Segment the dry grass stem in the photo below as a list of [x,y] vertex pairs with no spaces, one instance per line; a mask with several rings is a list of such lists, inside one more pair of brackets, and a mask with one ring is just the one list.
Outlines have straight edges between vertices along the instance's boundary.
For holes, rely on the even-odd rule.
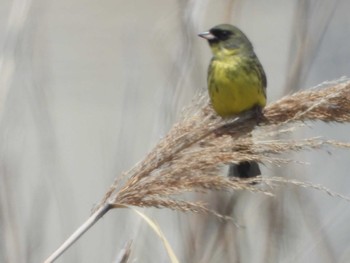
[[[222,166],[231,163],[238,163],[242,161],[256,161],[260,163],[270,163],[278,165],[291,161],[278,156],[284,153],[321,148],[326,146],[348,148],[350,144],[317,138],[311,138],[300,140],[279,140],[273,139],[276,134],[291,132],[305,121],[318,121],[344,123],[350,121],[350,81],[344,79],[326,86],[302,91],[283,98],[267,106],[264,110],[265,119],[256,126],[256,118],[250,111],[234,119],[224,120],[215,114],[208,102],[205,94],[198,99],[195,106],[186,110],[183,117],[141,162],[124,174],[124,180],[119,180],[115,182],[106,194],[101,204],[149,207],[166,207],[174,210],[200,212],[211,212],[203,204],[176,199],[174,196],[188,192],[205,192],[209,190],[227,191],[236,190],[245,190],[270,194],[250,184],[249,181],[233,180],[224,176],[219,176]],[[266,182],[266,179],[253,179]],[[251,134],[254,128],[253,141]],[[307,185],[295,184],[301,186]]]
[[113,262],[118,263],[126,263],[130,262],[130,257],[131,251],[132,241],[128,241],[125,245],[123,249],[119,252],[116,258]]

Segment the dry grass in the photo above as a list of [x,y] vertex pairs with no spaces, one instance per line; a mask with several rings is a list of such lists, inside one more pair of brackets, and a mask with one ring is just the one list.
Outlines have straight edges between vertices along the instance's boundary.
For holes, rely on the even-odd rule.
[[[339,142],[317,138],[310,138],[301,140],[279,139],[274,139],[276,135],[291,132],[303,122],[320,120],[326,122],[335,122],[344,123],[350,121],[350,80],[345,79],[332,83],[326,87],[320,87],[293,94],[267,106],[264,111],[264,117],[255,131],[256,119],[254,114],[248,112],[232,120],[223,120],[214,113],[204,95],[200,97],[194,105],[185,112],[183,120],[173,126],[169,132],[143,160],[130,170],[117,178],[93,213],[45,262],[53,262],[108,211],[112,208],[124,208],[130,206],[168,208],[172,210],[210,213],[222,219],[233,219],[210,209],[203,203],[179,199],[178,195],[189,192],[195,192],[245,190],[271,195],[270,188],[280,184],[290,184],[300,187],[308,187],[350,201],[349,198],[333,192],[326,188],[315,184],[286,179],[282,177],[259,177],[246,180],[241,180],[220,175],[220,168],[226,164],[252,160],[262,163],[269,163],[278,165],[292,161],[281,157],[280,154],[302,150],[317,149],[326,146],[350,148],[350,143]],[[268,186],[266,191],[260,186],[264,183]],[[251,138],[254,129],[254,142]],[[260,184],[251,184],[258,181]]]
[[[249,112],[233,120],[224,120],[216,115],[212,110],[205,96],[201,96],[193,106],[185,111],[183,120],[174,125],[169,132],[142,161],[115,181],[107,193],[99,206],[109,204],[113,207],[135,206],[144,207],[164,207],[180,211],[209,212],[206,206],[201,203],[180,200],[175,196],[188,192],[205,192],[211,190],[229,191],[236,190],[260,191],[266,194],[271,194],[260,187],[253,186],[250,182],[255,181],[268,184],[289,183],[306,187],[313,187],[313,185],[294,181],[288,181],[281,178],[277,179],[260,177],[244,181],[220,176],[220,168],[226,164],[252,160],[262,163],[280,164],[291,161],[279,156],[283,153],[320,148],[326,146],[350,148],[350,144],[317,138],[312,138],[301,140],[274,140],[274,135],[293,131],[301,123],[307,121],[319,121],[344,123],[350,121],[350,81],[346,79],[336,82],[328,83],[326,87],[319,87],[299,92],[283,98],[267,106],[264,110],[265,119],[255,128],[252,141],[250,134],[256,125],[255,117]],[[328,189],[320,189],[328,192]]]

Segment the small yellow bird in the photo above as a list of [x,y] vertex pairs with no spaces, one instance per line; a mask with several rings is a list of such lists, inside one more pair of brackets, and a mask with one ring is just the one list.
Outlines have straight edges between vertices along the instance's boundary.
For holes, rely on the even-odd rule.
[[[254,51],[252,44],[242,31],[233,25],[226,24],[222,24],[212,28],[207,32],[200,33],[199,36],[208,40],[213,56],[210,63],[208,71],[208,88],[209,94],[213,108],[218,115],[225,118],[234,116],[251,109],[256,108],[261,114],[261,110],[266,104],[266,90],[267,82],[265,72]],[[229,175],[244,178],[254,177],[261,174],[258,163],[246,161],[235,165],[230,165]]]

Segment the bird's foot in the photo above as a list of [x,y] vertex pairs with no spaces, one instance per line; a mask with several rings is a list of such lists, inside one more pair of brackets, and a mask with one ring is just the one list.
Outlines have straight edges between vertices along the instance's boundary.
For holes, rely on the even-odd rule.
[[267,118],[264,116],[263,111],[261,106],[257,105],[258,106],[255,106],[253,110],[254,110],[255,115],[256,119],[256,123],[258,126],[262,123],[267,121]]

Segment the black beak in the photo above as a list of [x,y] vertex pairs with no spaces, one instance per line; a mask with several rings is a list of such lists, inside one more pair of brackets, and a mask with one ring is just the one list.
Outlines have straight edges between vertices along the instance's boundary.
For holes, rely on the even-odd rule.
[[208,40],[212,40],[217,38],[213,35],[213,34],[208,31],[208,32],[199,33],[198,36]]

